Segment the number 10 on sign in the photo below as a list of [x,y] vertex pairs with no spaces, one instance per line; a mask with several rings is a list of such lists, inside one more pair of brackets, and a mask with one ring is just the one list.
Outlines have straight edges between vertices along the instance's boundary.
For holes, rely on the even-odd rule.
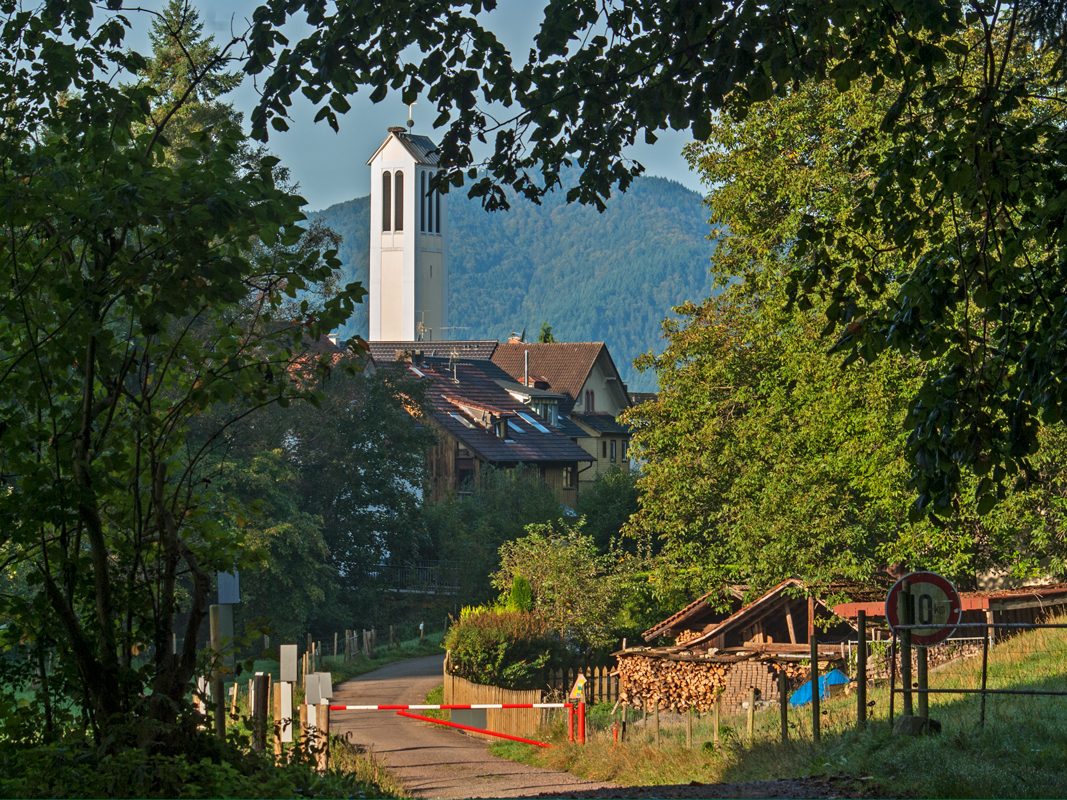
[[892,587],[886,599],[886,615],[888,623],[894,630],[905,622],[899,615],[899,598],[905,581],[909,581],[914,624],[922,627],[912,629],[911,644],[919,646],[929,646],[945,640],[952,634],[961,617],[962,605],[958,592],[948,580],[939,574],[928,572],[916,572],[905,576]]

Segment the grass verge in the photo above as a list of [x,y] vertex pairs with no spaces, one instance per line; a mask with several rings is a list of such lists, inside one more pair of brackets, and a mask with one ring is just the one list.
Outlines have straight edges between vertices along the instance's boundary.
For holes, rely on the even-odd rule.
[[[979,726],[979,696],[931,695],[930,714],[944,725],[941,735],[913,738],[893,735],[888,722],[888,689],[869,691],[873,717],[865,731],[856,729],[856,698],[848,696],[822,702],[820,745],[811,743],[810,705],[789,712],[790,742],[780,742],[780,718],[777,708],[757,713],[754,735],[749,741],[744,717],[722,719],[719,745],[712,745],[711,718],[694,720],[694,747],[686,749],[684,727],[661,718],[660,747],[654,747],[651,724],[631,724],[629,741],[612,746],[609,709],[592,709],[585,748],[569,744],[558,721],[546,734],[556,746],[549,750],[516,743],[494,743],[491,753],[529,764],[570,771],[581,777],[630,785],[736,782],[845,772],[869,778],[868,785],[887,794],[929,797],[1061,797],[1067,794],[1067,697],[989,696],[985,728]],[[1067,689],[1067,630],[1039,630],[1020,634],[990,652],[989,688]],[[978,688],[981,674],[980,659],[955,662],[931,674],[930,688]],[[896,698],[896,714],[900,714],[900,696]]]
[[[443,704],[443,683],[430,691],[423,700],[424,705]],[[430,718],[447,721],[451,718],[449,710],[434,710],[430,709],[420,711],[419,713]]]

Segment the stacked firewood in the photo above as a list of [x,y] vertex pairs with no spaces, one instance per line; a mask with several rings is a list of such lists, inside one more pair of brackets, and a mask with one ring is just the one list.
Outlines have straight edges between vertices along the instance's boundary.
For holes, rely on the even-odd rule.
[[620,695],[621,702],[645,708],[652,708],[657,704],[661,710],[682,711],[690,707],[701,710],[708,710],[712,707],[717,691],[724,687],[733,664],[707,661],[682,661],[640,656],[630,656],[619,659]]
[[680,646],[688,642],[701,636],[703,632],[694,630],[684,630],[679,633],[675,639],[675,645]]
[[787,662],[780,662],[772,664],[776,673],[784,669],[788,680],[788,684],[792,689],[806,682],[810,679],[810,667],[807,663]]

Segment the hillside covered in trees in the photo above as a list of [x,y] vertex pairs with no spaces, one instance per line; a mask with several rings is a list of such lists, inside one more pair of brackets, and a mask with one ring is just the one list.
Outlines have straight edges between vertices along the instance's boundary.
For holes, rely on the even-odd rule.
[[[535,337],[543,321],[549,322],[558,341],[606,341],[623,376],[633,390],[655,390],[654,375],[636,373],[631,361],[642,352],[663,350],[660,325],[675,304],[706,298],[713,290],[707,267],[714,245],[707,240],[707,212],[698,193],[664,178],[642,177],[626,193],[611,199],[602,215],[592,208],[566,204],[564,191],[552,192],[540,206],[512,197],[511,211],[489,213],[459,190],[449,196],[451,243],[451,315],[455,338],[505,339],[510,332],[526,329],[529,338]],[[345,237],[340,253],[346,279],[367,281],[369,265],[369,197],[361,197],[311,214]],[[368,333],[368,306],[362,303],[341,333],[348,336]]]

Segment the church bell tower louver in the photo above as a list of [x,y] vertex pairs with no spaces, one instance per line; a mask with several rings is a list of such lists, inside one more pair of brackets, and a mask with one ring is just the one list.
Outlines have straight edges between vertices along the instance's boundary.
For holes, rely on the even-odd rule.
[[370,232],[369,341],[440,341],[448,338],[449,241],[447,197],[429,189],[429,180],[439,169],[436,146],[429,137],[411,134],[402,126],[388,128],[388,136],[367,163],[371,167]]

